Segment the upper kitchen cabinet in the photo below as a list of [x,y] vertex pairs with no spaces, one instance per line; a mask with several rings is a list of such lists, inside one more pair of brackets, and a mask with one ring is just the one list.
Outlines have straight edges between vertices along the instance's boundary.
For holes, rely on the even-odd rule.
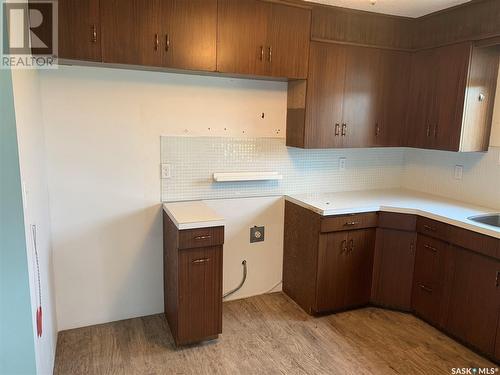
[[58,12],[59,58],[66,59],[90,61],[101,61],[101,36],[99,12],[99,0],[58,0]]
[[488,147],[492,118],[495,92],[498,70],[498,53],[492,49],[475,47],[472,43],[468,42],[415,52],[412,61],[411,86],[409,100],[407,143],[409,146],[462,152],[486,151]]
[[307,73],[311,16],[310,10],[305,8],[255,0],[219,0],[218,5],[217,71],[225,73],[286,78],[307,78]]
[[217,9],[217,0],[171,0],[169,1],[162,1],[161,24],[164,41],[163,60],[163,65],[167,67],[190,70],[209,71],[216,71]]
[[101,6],[102,50],[102,60],[106,63],[111,63],[154,66],[162,66],[162,56],[161,37],[159,24],[160,14],[160,0],[103,0]]
[[[311,42],[308,81],[289,82],[287,122],[287,146],[310,148],[369,147],[379,144],[384,145],[394,144],[400,140],[406,106],[405,96],[407,89],[404,76],[409,68],[409,54],[378,49],[319,42]],[[382,64],[390,61],[390,68]],[[393,73],[388,71],[393,68]]]
[[375,129],[374,146],[380,146],[397,147],[401,146],[404,140],[407,110],[408,108],[409,78],[411,67],[411,55],[409,52],[389,50],[380,50],[378,87],[379,87]]
[[103,62],[124,64],[152,66],[191,70],[214,71],[216,66],[216,39],[217,5],[216,0],[108,0],[101,3],[102,40],[102,56]]

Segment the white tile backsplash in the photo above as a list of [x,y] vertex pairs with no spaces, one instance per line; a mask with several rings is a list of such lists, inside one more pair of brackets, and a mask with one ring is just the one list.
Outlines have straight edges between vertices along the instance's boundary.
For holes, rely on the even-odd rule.
[[[500,147],[491,147],[487,153],[457,153],[431,150],[407,149],[405,155],[405,166],[402,181],[402,187],[439,195],[492,208],[500,208]],[[455,179],[455,169],[457,165],[463,166],[462,179]]]
[[[162,180],[162,200],[167,201],[263,196],[317,192],[332,192],[336,191],[399,187],[403,171],[404,148],[305,150],[285,147],[285,139],[273,138],[184,137],[167,136],[161,138],[161,162],[171,164],[172,178]],[[214,172],[240,172],[243,171],[277,171],[283,175],[283,181],[228,182],[216,183],[211,179]],[[346,157],[346,171],[339,171],[339,157]]]
[[[285,147],[285,139],[273,138],[184,137],[180,136],[161,136],[161,162],[171,164],[172,178],[162,180],[162,201],[168,201],[266,196],[318,192],[329,192],[399,187],[417,190],[489,207],[500,208],[500,147],[491,147],[488,153],[458,153],[428,150],[396,148],[307,150]],[[277,171],[283,175],[283,181],[228,182],[215,183],[212,178],[213,172],[238,172],[243,171]],[[462,180],[455,179],[454,172],[456,164],[463,166]],[[339,160],[342,156],[346,158],[346,171],[339,170]]]

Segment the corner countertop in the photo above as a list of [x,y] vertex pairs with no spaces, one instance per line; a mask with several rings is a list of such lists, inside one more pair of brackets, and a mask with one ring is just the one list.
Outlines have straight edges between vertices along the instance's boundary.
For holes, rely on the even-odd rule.
[[499,212],[499,210],[474,205],[429,194],[403,189],[388,189],[386,190],[374,190],[296,195],[285,196],[285,199],[324,216],[380,211],[400,213],[414,214],[443,222],[486,235],[500,239],[500,229],[485,224],[477,223],[468,219],[468,217],[490,213]]
[[224,218],[219,215],[212,209],[202,201],[189,201],[185,202],[180,202],[164,203],[163,208],[164,210],[179,230],[202,228],[209,227],[224,226],[225,224]]

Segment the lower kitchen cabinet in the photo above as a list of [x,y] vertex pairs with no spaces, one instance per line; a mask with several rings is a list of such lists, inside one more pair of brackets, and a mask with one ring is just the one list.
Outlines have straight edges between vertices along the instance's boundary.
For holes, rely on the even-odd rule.
[[419,317],[496,361],[500,361],[500,240],[438,221],[419,216],[398,213],[376,212],[348,215],[323,216],[290,201],[286,201],[283,270],[283,291],[309,314],[319,314],[363,306],[372,303],[379,306],[412,312]]
[[283,279],[283,290],[306,311],[311,314],[340,310],[369,304],[370,297],[375,237],[375,230],[377,214],[373,213],[324,217],[288,201],[285,204],[285,225]]
[[364,305],[370,301],[371,277],[373,266],[373,248],[375,233],[375,229],[360,229],[362,230],[334,232],[320,235],[318,254],[317,297],[316,312],[338,310]]
[[411,301],[412,287],[416,247],[416,234],[413,232],[409,232],[401,230],[378,228],[376,235],[375,255],[374,264],[372,292],[372,300],[375,304],[391,308],[407,311],[411,310]]
[[179,230],[165,212],[164,214],[164,294],[165,314],[176,345],[183,345],[217,338],[222,331],[222,263],[224,232],[224,227],[215,227],[183,230]]
[[[454,276],[452,282],[452,290],[445,329],[451,334],[463,340],[486,354],[494,355],[496,340],[498,343],[497,330],[499,322],[500,300],[500,261],[474,253],[465,249],[454,246],[452,248],[454,263]],[[497,344],[497,358],[500,358],[498,354],[500,348]]]
[[439,326],[443,326],[443,316],[445,308],[444,303],[444,299],[446,287],[447,273],[449,262],[449,253],[448,244],[439,240],[419,234],[417,238],[417,247],[414,272],[412,299],[412,307],[416,314],[420,317],[434,325]]

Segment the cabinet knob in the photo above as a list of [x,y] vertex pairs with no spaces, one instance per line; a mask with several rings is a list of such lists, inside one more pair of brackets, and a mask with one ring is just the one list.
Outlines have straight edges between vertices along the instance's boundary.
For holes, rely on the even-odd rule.
[[199,264],[206,263],[210,261],[210,258],[199,258],[201,259],[196,259],[191,262],[194,264]]
[[155,45],[154,50],[157,51],[158,51],[159,47],[159,36],[156,32],[155,37]]
[[428,287],[423,284],[419,284],[419,286],[418,284],[419,288],[429,293],[432,293],[433,291],[433,289]]
[[197,236],[193,237],[193,240],[201,240],[210,239],[211,237],[211,235],[199,235],[201,236]]
[[97,28],[95,24],[93,24],[92,27],[92,43],[96,43],[97,41]]
[[354,226],[359,224],[359,222],[357,221],[350,221],[352,222],[348,222],[344,223],[344,226]]
[[435,253],[437,252],[437,249],[436,248],[431,246],[427,244],[425,244],[424,247],[429,250]]
[[343,240],[341,243],[341,255],[343,252],[347,252],[347,240]]

